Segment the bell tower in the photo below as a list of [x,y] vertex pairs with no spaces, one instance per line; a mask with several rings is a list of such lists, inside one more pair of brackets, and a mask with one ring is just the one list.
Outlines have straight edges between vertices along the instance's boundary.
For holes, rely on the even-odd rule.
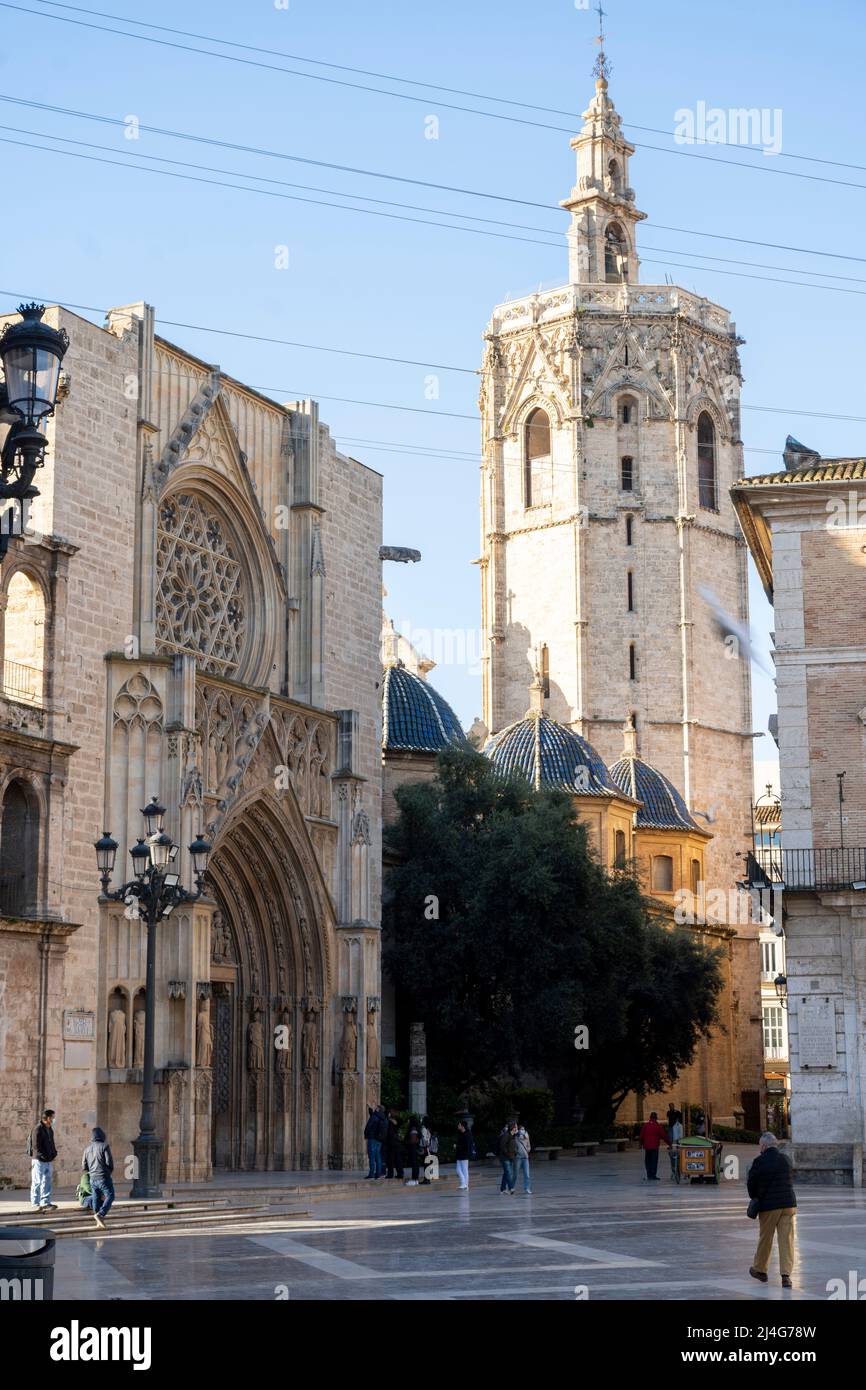
[[568,211],[568,284],[495,307],[486,331],[480,397],[482,434],[481,521],[483,719],[493,734],[524,716],[526,690],[540,661],[550,716],[581,734],[609,764],[621,756],[622,724],[629,722],[640,757],[664,773],[714,834],[706,854],[708,882],[727,891],[742,874],[740,855],[747,849],[752,788],[752,731],[748,658],[722,639],[701,590],[708,585],[721,607],[746,627],[748,620],[746,552],[728,492],[741,473],[739,337],[727,309],[670,284],[641,284],[636,236],[642,218],[629,182],[634,148],[625,138],[608,87],[609,67],[602,47],[595,68],[595,93],[571,146],[577,155],[577,182],[562,206]]

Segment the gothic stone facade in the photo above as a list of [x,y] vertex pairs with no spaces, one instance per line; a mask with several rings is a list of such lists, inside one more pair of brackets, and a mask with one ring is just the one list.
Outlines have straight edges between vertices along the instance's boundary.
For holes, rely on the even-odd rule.
[[[693,811],[708,813],[713,836],[706,853],[707,888],[728,891],[743,874],[752,792],[752,733],[749,669],[733,641],[723,642],[701,586],[712,588],[718,604],[743,625],[748,622],[747,555],[728,493],[741,468],[739,340],[727,310],[674,286],[641,284],[636,242],[639,213],[629,181],[630,146],[601,76],[581,131],[571,143],[577,154],[577,183],[563,204],[571,213],[568,285],[497,306],[486,331],[480,402],[482,424],[481,543],[483,718],[492,733],[521,718],[536,663],[542,671],[550,716],[582,733],[608,764],[619,755],[622,725],[633,716],[640,756],[671,779]],[[733,996],[738,1014],[737,1057],[722,1047],[716,1089],[730,1093],[724,1112],[744,1104],[752,1111],[763,1086],[757,931],[739,926],[732,948]]]
[[4,675],[0,717],[0,1101],[6,1121],[0,1141],[0,1177],[26,1179],[25,1135],[42,1105],[56,1109],[60,1179],[72,1180],[92,1124],[104,1126],[118,1155],[128,1155],[137,1129],[142,1074],[145,943],[144,926],[115,904],[99,903],[93,842],[107,825],[120,843],[115,881],[129,877],[128,851],[141,831],[140,807],[156,792],[168,809],[165,826],[182,848],[175,867],[190,886],[186,846],[200,829],[214,844],[207,895],[159,923],[156,975],[156,1057],[166,1178],[206,1179],[214,1167],[258,1169],[357,1165],[365,1110],[379,1084],[380,714],[377,696],[382,478],[337,451],[312,401],[281,407],[154,334],[152,309],[140,303],[111,311],[104,329],[55,308],[47,317],[69,331],[68,390],[55,415],[29,538],[13,541],[2,571]]

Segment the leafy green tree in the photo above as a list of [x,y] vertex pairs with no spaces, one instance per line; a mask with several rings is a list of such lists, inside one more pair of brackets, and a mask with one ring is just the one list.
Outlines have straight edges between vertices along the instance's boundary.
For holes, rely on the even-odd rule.
[[[691,931],[671,930],[653,920],[634,880],[622,874],[609,878],[592,856],[570,795],[553,791],[536,792],[524,779],[502,779],[477,752],[449,748],[440,755],[435,780],[397,789],[398,817],[386,834],[393,865],[387,877],[384,915],[386,942],[385,964],[411,1017],[425,1021],[433,1075],[437,1081],[463,1091],[531,1071],[548,1076],[565,1108],[580,1104],[589,1119],[609,1120],[627,1092],[662,1090],[692,1058],[699,1038],[711,1029],[721,982],[718,960]],[[587,1049],[574,1046],[579,1025],[588,1028]]]

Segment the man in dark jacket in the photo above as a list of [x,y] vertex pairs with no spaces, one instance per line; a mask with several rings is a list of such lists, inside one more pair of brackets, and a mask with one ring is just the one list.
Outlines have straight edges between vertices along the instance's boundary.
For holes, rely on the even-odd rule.
[[778,1243],[782,1287],[791,1288],[794,1257],[794,1220],[797,1203],[793,1187],[791,1166],[786,1156],[778,1150],[776,1137],[769,1132],[760,1136],[760,1154],[751,1166],[747,1180],[748,1196],[758,1201],[759,1240],[750,1275],[762,1282],[767,1282],[767,1271],[775,1233]]
[[517,1119],[511,1119],[500,1133],[498,1145],[498,1155],[502,1169],[502,1174],[500,1186],[500,1193],[507,1191],[510,1195],[514,1195],[515,1181],[515,1161],[517,1153]]
[[384,1160],[386,1167],[386,1178],[403,1180],[403,1167],[402,1144],[396,1119],[392,1113],[388,1118],[388,1127],[384,1144]]
[[54,1110],[47,1109],[42,1112],[41,1122],[31,1131],[30,1142],[31,1166],[31,1204],[40,1211],[45,1212],[58,1209],[51,1201],[52,1175],[52,1165],[57,1155],[57,1150],[53,1130]]
[[82,1172],[86,1171],[90,1178],[92,1194],[92,1207],[96,1223],[101,1229],[105,1229],[104,1219],[114,1200],[115,1194],[112,1176],[114,1166],[113,1157],[104,1132],[101,1128],[95,1127],[92,1131],[92,1140],[83,1153]]

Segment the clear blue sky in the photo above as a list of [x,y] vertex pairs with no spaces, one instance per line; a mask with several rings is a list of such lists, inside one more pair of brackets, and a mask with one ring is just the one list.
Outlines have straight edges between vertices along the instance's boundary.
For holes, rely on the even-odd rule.
[[[351,193],[550,230],[546,233],[489,226],[528,241],[499,239],[173,179],[4,144],[5,220],[0,288],[72,304],[106,306],[146,298],[163,318],[474,369],[491,307],[504,298],[566,279],[565,215],[144,134],[134,143],[117,127],[0,102],[1,122],[42,136],[0,130],[3,140],[32,141],[49,135],[107,146],[87,153],[122,161],[147,153],[230,171],[317,186],[332,193],[276,190],[336,202]],[[221,51],[334,79],[421,95],[417,102],[159,46],[59,21],[58,16],[204,48],[201,43],[34,0],[0,8],[0,94],[382,172],[555,205],[569,191],[575,173],[568,138],[579,119],[440,93],[300,62],[313,59],[579,113],[591,97],[596,16],[568,0],[353,4],[295,0],[284,10],[268,0],[126,3],[90,0],[90,10],[259,46],[276,55]],[[691,152],[755,165],[757,171],[677,155],[672,139],[629,127],[629,138],[659,149],[639,148],[631,164],[638,205],[650,215],[640,234],[645,281],[672,280],[730,307],[744,338],[745,405],[784,407],[783,413],[743,412],[746,448],[780,451],[789,430],[826,455],[864,452],[862,423],[796,415],[793,408],[853,416],[863,411],[860,364],[866,264],[662,231],[656,224],[861,256],[865,171],[704,146]],[[385,474],[385,541],[421,549],[421,566],[386,566],[389,611],[398,623],[465,634],[469,654],[478,648],[478,432],[476,414],[477,378],[441,371],[438,400],[425,398],[426,367],[404,366],[256,343],[161,325],[160,331],[280,400],[311,393],[342,447]],[[863,5],[851,0],[820,6],[800,0],[730,0],[724,4],[609,0],[608,51],[615,66],[610,89],[625,122],[672,131],[676,110],[697,105],[780,109],[785,153],[862,165]],[[467,724],[481,708],[477,672],[457,663],[440,665],[432,679]],[[567,128],[553,130],[449,110],[446,101]],[[738,276],[810,280],[804,270],[851,276],[804,288]],[[773,687],[755,676],[755,727],[765,728]],[[765,647],[770,610],[753,584],[753,626]],[[395,403],[439,415],[340,403],[329,396]],[[746,452],[747,472],[776,467],[768,454]],[[711,264],[709,254],[783,269]],[[289,248],[289,269],[275,269],[275,246]],[[430,115],[439,119],[439,139],[424,138]]]

